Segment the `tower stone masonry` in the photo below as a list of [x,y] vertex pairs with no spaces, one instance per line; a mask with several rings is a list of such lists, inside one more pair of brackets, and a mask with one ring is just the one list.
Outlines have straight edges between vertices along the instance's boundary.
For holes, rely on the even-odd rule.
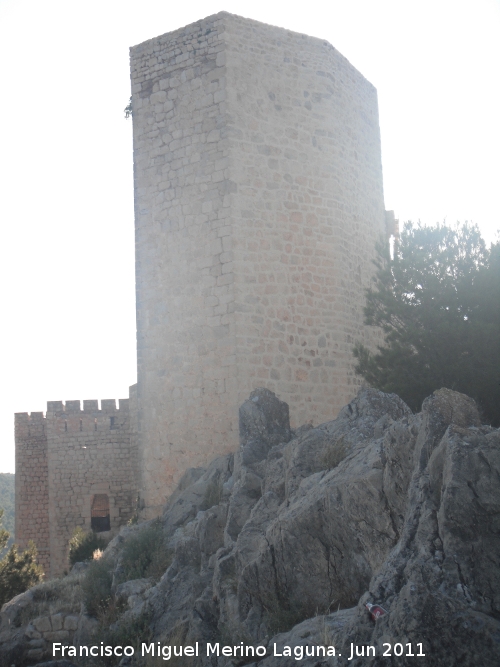
[[131,389],[130,404],[120,401],[119,411],[105,400],[98,411],[97,401],[49,403],[47,413],[16,414],[16,534],[22,547],[34,538],[46,571],[56,576],[67,566],[67,542],[74,527],[108,526],[114,531],[133,514],[138,496],[144,519],[157,515],[184,471],[238,448],[238,407],[255,387],[267,387],[289,404],[292,428],[312,419],[317,424],[331,419],[357,392],[361,380],[355,376],[352,348],[357,340],[372,349],[382,341],[379,330],[363,325],[364,292],[374,273],[375,242],[398,230],[384,206],[376,89],[328,42],[222,12],[131,48],[131,68],[134,158],[138,383]]
[[223,12],[130,49],[134,135],[139,443],[141,458],[141,496],[152,514],[157,513],[185,468],[205,464],[215,456],[238,448],[238,407],[255,387],[266,386],[290,405],[292,426],[313,418],[315,424],[332,418],[357,391],[360,381],[354,375],[352,348],[357,339],[372,348],[379,341],[378,332],[363,325],[364,290],[372,276],[376,241],[386,233],[376,89],[337,51],[325,41]]

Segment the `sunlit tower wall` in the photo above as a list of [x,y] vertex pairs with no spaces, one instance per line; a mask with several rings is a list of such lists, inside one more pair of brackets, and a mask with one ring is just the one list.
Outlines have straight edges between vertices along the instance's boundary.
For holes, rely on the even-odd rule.
[[132,101],[134,134],[139,435],[142,497],[150,516],[156,513],[186,468],[205,464],[214,456],[238,448],[238,407],[258,385],[268,387],[289,404],[293,427],[312,419],[317,424],[333,418],[358,389],[360,381],[354,374],[353,345],[357,340],[372,348],[379,340],[378,332],[363,325],[364,290],[372,277],[376,241],[386,234],[376,89],[334,48],[325,41],[222,12],[131,48]]

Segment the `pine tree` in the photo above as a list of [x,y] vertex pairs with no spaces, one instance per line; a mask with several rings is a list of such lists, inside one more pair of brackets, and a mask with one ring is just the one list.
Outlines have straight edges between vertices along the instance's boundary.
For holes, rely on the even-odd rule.
[[445,387],[468,394],[478,402],[485,419],[495,425],[500,425],[500,243],[488,250],[476,226],[465,224],[451,228],[441,225],[430,227],[406,223],[400,238],[396,240],[392,259],[387,246],[380,245],[374,287],[368,290],[364,323],[382,327],[385,343],[374,355],[360,343],[355,346],[354,354],[358,361],[356,372],[364,377],[371,385],[384,391],[397,393],[414,410],[419,410],[423,399],[437,389]]
[[[0,606],[22,592],[33,586],[43,578],[43,570],[41,566],[37,564],[37,551],[34,543],[30,542],[28,546],[23,552],[19,552],[17,544],[13,544],[2,560],[0,560]],[[0,549],[6,546],[9,537],[9,533],[0,527]],[[0,509],[0,522],[4,511]]]
[[[7,531],[0,525],[0,552],[4,549],[7,544],[10,535],[8,531]],[[0,523],[1,525],[4,513],[4,509],[0,508]]]

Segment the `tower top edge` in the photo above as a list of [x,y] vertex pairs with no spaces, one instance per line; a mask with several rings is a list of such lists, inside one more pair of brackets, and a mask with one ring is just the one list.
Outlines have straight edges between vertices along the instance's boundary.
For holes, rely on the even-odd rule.
[[181,26],[165,33],[158,35],[136,45],[130,47],[130,51],[141,50],[141,47],[145,47],[151,43],[180,34],[183,32],[190,32],[196,27],[201,26],[205,23],[214,23],[220,20],[225,19],[233,20],[257,27],[270,28],[287,34],[293,36],[308,40],[323,42],[325,46],[335,48],[328,40],[323,39],[293,30],[282,26],[278,26],[254,19],[245,17],[225,11],[220,12],[204,17],[184,26]]
[[333,51],[342,59],[354,70],[375,88],[349,60],[338,51],[328,40],[303,33],[284,27],[274,25],[228,12],[224,10],[200,19],[191,23],[173,30],[156,36],[138,44],[130,47],[130,54],[131,58],[139,55],[151,46],[160,42],[166,42],[184,33],[188,34],[196,29],[199,30],[203,28],[203,24],[213,24],[219,21],[226,19],[244,23],[255,28],[270,29],[304,42],[315,43],[316,45]]

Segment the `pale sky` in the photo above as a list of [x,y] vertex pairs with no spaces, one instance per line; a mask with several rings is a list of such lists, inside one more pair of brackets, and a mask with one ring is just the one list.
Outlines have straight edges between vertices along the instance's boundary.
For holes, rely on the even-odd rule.
[[477,222],[489,242],[500,227],[500,104],[499,81],[500,49],[500,0],[339,0],[296,2],[244,0],[169,2],[153,0],[87,0],[83,3],[65,0],[0,0],[1,138],[0,168],[3,256],[0,267],[4,321],[1,331],[0,472],[14,472],[13,412],[45,410],[47,400],[123,398],[136,379],[135,335],[132,149],[132,124],[122,114],[130,96],[128,47],[223,10],[328,40],[378,89],[386,209],[394,209],[397,219],[427,222],[466,220]]

